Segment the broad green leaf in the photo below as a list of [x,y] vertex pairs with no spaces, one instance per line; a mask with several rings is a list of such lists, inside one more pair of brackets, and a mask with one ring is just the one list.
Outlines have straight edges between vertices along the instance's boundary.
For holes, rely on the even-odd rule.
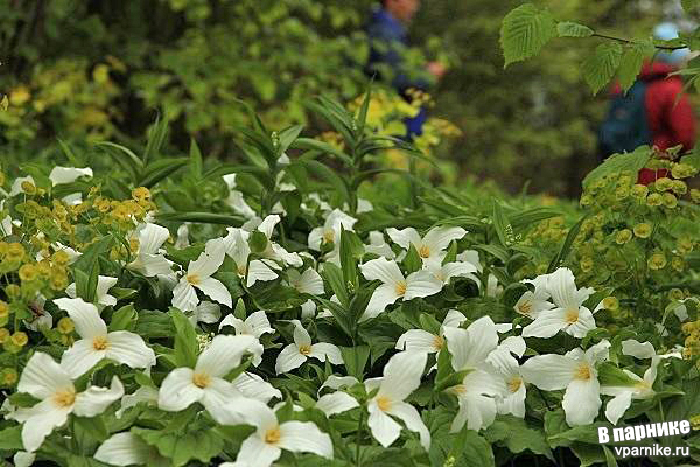
[[336,296],[343,307],[348,308],[350,303],[348,294],[343,276],[343,271],[336,265],[329,262],[324,264],[322,275],[324,279],[328,282],[333,292]]
[[16,425],[0,430],[0,450],[5,451],[21,451],[24,449],[21,437],[22,425]]
[[502,245],[507,247],[511,243],[508,237],[506,230],[509,222],[499,202],[494,199],[493,206],[493,210],[492,215],[493,223],[496,233],[501,244]]
[[357,126],[357,134],[360,139],[363,134],[366,123],[367,113],[370,105],[372,93],[372,81],[370,81],[367,86],[365,92],[364,98],[362,104],[358,110],[356,118]]
[[201,223],[218,224],[230,226],[239,226],[245,223],[246,219],[240,216],[234,215],[203,212],[171,212],[169,213],[158,213],[156,217],[164,221]]
[[627,92],[635,82],[646,57],[654,53],[654,49],[652,44],[645,45],[643,44],[635,44],[624,48],[624,52],[620,61],[618,72],[617,71],[618,80],[624,92]]
[[292,148],[305,149],[319,151],[323,153],[333,155],[347,164],[352,164],[352,160],[350,156],[326,142],[308,138],[297,138],[291,146]]
[[108,235],[95,242],[85,249],[82,255],[77,259],[73,265],[76,284],[76,296],[88,302],[92,302],[94,300],[97,288],[99,272],[99,257],[110,249],[115,239],[110,235]]
[[300,125],[293,125],[279,132],[279,140],[278,155],[280,156],[285,153],[288,149],[298,137],[304,127]]
[[603,362],[597,365],[598,379],[601,385],[612,386],[627,386],[634,387],[638,382],[633,379],[621,369],[617,368],[614,364],[607,362]]
[[131,330],[133,324],[137,318],[137,314],[133,304],[129,304],[120,308],[120,309],[113,313],[109,326],[110,331],[125,330]]
[[129,171],[130,175],[135,178],[139,176],[144,164],[137,155],[127,147],[107,141],[103,141],[95,144],[96,147],[103,150],[115,161],[120,165]]
[[195,139],[191,137],[190,144],[190,172],[192,176],[196,179],[201,179],[203,174],[203,162],[201,153]]
[[593,183],[606,175],[618,174],[624,171],[636,175],[639,169],[643,168],[651,158],[652,154],[652,150],[647,146],[638,147],[633,153],[616,154],[612,155],[596,168],[589,173],[583,180],[583,186],[585,190]]
[[176,364],[180,367],[185,367],[194,368],[196,364],[198,353],[198,346],[196,336],[196,332],[188,318],[178,309],[173,308],[167,313],[171,316],[175,329],[175,338],[174,355]]
[[490,442],[501,442],[509,449],[511,453],[517,454],[528,450],[536,454],[541,454],[553,460],[552,451],[547,443],[546,436],[543,430],[528,425],[524,419],[506,415],[501,415],[496,419],[492,425],[485,430],[484,435]]
[[458,436],[453,449],[453,454],[458,461],[457,465],[488,467],[495,467],[495,458],[490,444],[486,439],[479,435],[476,431],[470,430],[465,426]]
[[252,252],[257,253],[261,253],[265,251],[268,244],[268,240],[265,234],[258,230],[252,232],[249,243]]
[[564,21],[557,24],[557,29],[559,37],[587,37],[592,35],[596,32],[594,30],[586,26],[579,23],[573,22]]
[[107,439],[109,435],[103,417],[75,417],[72,424],[73,434],[83,454],[87,455],[93,452],[103,441]]
[[595,95],[605,86],[610,82],[617,72],[622,57],[623,49],[621,44],[617,42],[604,42],[599,45],[591,55],[586,59],[582,65],[583,76]]
[[421,270],[422,266],[422,259],[412,243],[402,263],[406,271],[406,274],[410,274],[414,272]]
[[167,159],[161,159],[156,161],[144,168],[140,181],[138,185],[148,188],[152,187],[178,170],[189,164],[190,158],[169,158]]
[[548,11],[539,9],[530,2],[514,9],[505,16],[500,32],[500,43],[503,50],[505,61],[505,67],[514,62],[521,61],[538,54],[542,47],[551,39],[557,36],[557,25],[553,17]]
[[209,429],[189,430],[167,433],[157,430],[134,427],[131,431],[148,444],[157,448],[160,454],[170,459],[175,467],[183,466],[194,459],[208,464],[210,460],[224,449],[224,439],[217,431]]
[[348,373],[351,376],[355,376],[358,380],[363,381],[364,369],[370,354],[370,348],[366,346],[360,346],[358,347],[340,347],[344,363]]
[[342,276],[346,286],[356,290],[359,284],[358,267],[358,261],[361,260],[364,254],[364,245],[355,232],[343,229],[341,225],[340,251],[340,255],[342,270]]
[[605,458],[607,466],[608,467],[618,467],[618,465],[617,461],[612,452],[607,446],[602,446],[603,451]]
[[146,149],[143,156],[143,163],[146,164],[151,160],[155,159],[155,155],[159,154],[166,140],[168,131],[168,126],[169,122],[165,118],[161,118],[160,114],[158,114],[153,125],[149,130],[149,134]]

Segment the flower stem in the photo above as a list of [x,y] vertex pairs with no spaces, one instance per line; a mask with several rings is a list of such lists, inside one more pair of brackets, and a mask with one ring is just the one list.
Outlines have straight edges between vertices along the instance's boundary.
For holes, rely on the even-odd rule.
[[356,466],[359,467],[361,466],[360,448],[361,442],[362,430],[362,426],[364,419],[364,410],[362,410],[359,417],[358,424],[357,434],[356,451]]

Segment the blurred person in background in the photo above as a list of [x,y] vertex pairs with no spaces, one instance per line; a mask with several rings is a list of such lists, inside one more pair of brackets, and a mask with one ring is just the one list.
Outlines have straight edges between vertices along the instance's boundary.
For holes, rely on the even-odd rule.
[[[380,7],[374,11],[367,29],[370,45],[370,53],[366,71],[368,75],[387,82],[408,102],[412,101],[411,90],[426,92],[431,84],[428,80],[415,76],[419,70],[411,70],[405,59],[404,54],[408,44],[407,28],[420,6],[420,0],[382,0]],[[406,128],[406,139],[410,141],[414,135],[421,135],[423,125],[427,117],[427,110],[423,106],[416,116],[405,120]],[[427,67],[428,74],[436,80],[441,78],[446,70],[439,62],[428,62]],[[388,71],[385,77],[381,70]]]
[[[618,83],[612,90],[612,100],[607,118],[602,125],[599,134],[599,149],[603,160],[614,153],[632,152],[638,147],[644,145],[655,147],[662,153],[673,147],[682,146],[681,154],[693,149],[695,136],[693,109],[688,98],[683,92],[683,82],[680,76],[669,76],[679,68],[688,57],[689,49],[680,49],[669,52],[661,51],[655,56],[653,61],[645,63],[636,81],[630,90],[625,95]],[[654,35],[657,40],[671,40],[677,38],[679,31],[674,23],[662,23],[655,28]],[[655,170],[643,168],[638,172],[638,183],[648,184],[668,174],[665,169]]]

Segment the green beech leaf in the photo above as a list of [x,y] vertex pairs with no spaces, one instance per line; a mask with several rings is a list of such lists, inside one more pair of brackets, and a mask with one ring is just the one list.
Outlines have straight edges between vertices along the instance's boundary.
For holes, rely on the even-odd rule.
[[651,56],[654,52],[653,44],[635,44],[624,48],[624,52],[620,61],[619,68],[617,72],[619,82],[624,92],[627,92],[635,82],[646,57]]
[[596,48],[594,53],[587,58],[582,65],[582,71],[585,79],[594,94],[597,94],[604,86],[608,84],[615,75],[621,62],[623,51],[622,45],[617,42],[603,42]]
[[573,22],[564,21],[557,24],[557,29],[559,37],[587,37],[592,35],[596,32],[594,30],[586,26],[579,23]]
[[514,9],[505,16],[500,32],[500,43],[503,50],[505,61],[505,67],[514,62],[521,61],[538,54],[542,47],[551,39],[557,36],[557,25],[553,17],[548,11],[539,9],[530,2]]

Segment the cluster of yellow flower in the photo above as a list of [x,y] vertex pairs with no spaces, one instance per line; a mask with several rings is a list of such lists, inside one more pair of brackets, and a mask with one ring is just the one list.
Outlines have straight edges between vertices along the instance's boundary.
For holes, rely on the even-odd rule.
[[681,328],[684,334],[686,335],[684,351],[684,358],[690,359],[696,356],[700,356],[700,320],[696,321],[684,323]]

